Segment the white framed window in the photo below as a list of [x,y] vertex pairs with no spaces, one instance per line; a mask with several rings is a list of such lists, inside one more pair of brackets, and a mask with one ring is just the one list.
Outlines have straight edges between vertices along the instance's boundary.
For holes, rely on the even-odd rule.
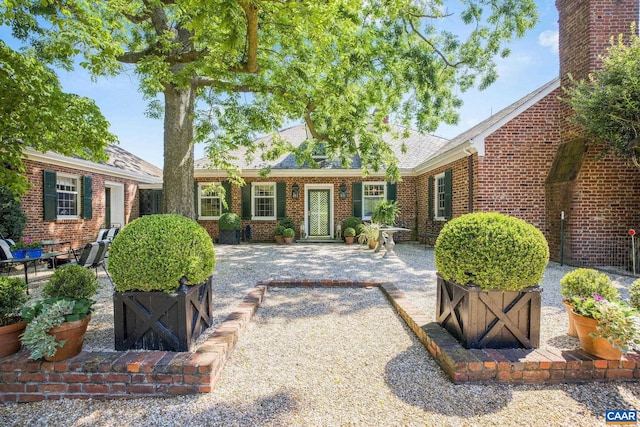
[[80,183],[80,179],[78,176],[59,174],[56,175],[56,206],[57,218],[64,219],[72,218],[73,219],[79,218]]
[[198,219],[207,219],[214,220],[219,219],[222,213],[222,198],[216,188],[220,184],[216,183],[198,183]]
[[370,220],[377,204],[381,201],[386,199],[386,189],[387,187],[386,182],[364,182],[362,191],[363,199],[363,211],[362,220]]
[[276,183],[252,183],[252,218],[260,220],[273,220],[277,219],[276,214]]
[[446,210],[445,192],[446,184],[445,177],[445,173],[442,173],[434,176],[434,204],[433,202],[434,210],[434,219],[439,220],[446,220],[445,214]]

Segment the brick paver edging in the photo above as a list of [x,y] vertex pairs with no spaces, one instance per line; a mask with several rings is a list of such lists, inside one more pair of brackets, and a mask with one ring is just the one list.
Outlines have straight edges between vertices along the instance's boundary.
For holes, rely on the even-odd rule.
[[271,280],[258,283],[247,295],[232,314],[193,352],[136,351],[118,352],[82,352],[76,357],[60,362],[31,361],[24,349],[14,355],[0,359],[0,402],[28,402],[66,398],[91,399],[125,398],[205,393],[212,390],[235,346],[263,300],[268,287],[380,287],[393,306],[454,383],[496,382],[509,383],[548,383],[622,380],[627,381],[640,379],[640,356],[635,352],[628,352],[621,361],[608,361],[596,358],[580,350],[470,349],[465,349],[439,325],[431,321],[392,284],[365,281],[299,280],[277,281]]

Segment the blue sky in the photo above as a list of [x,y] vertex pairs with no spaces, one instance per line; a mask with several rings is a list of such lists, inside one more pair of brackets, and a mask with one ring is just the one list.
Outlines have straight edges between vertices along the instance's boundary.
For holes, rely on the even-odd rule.
[[[508,58],[498,60],[499,79],[493,85],[484,91],[471,90],[460,94],[465,104],[460,110],[460,119],[458,124],[454,126],[443,125],[434,133],[442,137],[451,138],[483,120],[549,81],[558,76],[558,54],[557,50],[558,18],[554,0],[537,0],[539,17],[538,25],[522,39],[517,40],[510,45],[511,54]],[[112,78],[101,78],[94,82],[81,69],[70,73],[59,72],[60,81],[65,91],[86,96],[94,99],[111,125],[111,131],[118,137],[123,148],[159,167],[163,166],[163,120],[148,119],[144,114],[147,104],[139,92],[136,77],[132,71]],[[203,157],[204,147],[197,145],[195,149],[196,158]],[[0,37],[4,36],[7,32],[1,32]]]

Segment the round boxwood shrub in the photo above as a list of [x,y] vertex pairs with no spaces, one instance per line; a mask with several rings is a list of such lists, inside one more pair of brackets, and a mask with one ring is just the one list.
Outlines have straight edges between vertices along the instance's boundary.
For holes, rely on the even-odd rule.
[[286,228],[283,232],[283,237],[286,238],[293,238],[295,235],[295,231],[291,228]]
[[241,219],[236,213],[228,212],[221,215],[218,222],[219,226],[219,230],[223,231],[227,231],[240,230],[242,225]]
[[281,225],[286,229],[288,228],[295,229],[295,225],[292,219],[286,217],[281,220],[280,221],[280,225]]
[[347,227],[344,231],[344,236],[347,237],[353,237],[357,234],[356,233],[355,229],[351,227]]
[[111,245],[109,252],[109,269],[117,291],[163,291],[171,294],[176,290],[182,276],[186,276],[190,284],[203,283],[215,268],[215,255],[212,240],[204,228],[194,221],[182,216],[173,214],[161,214],[144,216],[133,221],[119,232]]
[[629,289],[629,301],[632,306],[637,310],[640,311],[640,279],[636,279],[632,284],[630,288]]
[[348,228],[352,228],[355,230],[358,225],[361,224],[361,219],[353,216],[349,217],[347,217],[343,222],[342,226],[344,231]]
[[594,269],[584,268],[579,268],[566,274],[561,278],[560,283],[561,287],[560,292],[563,298],[571,300],[575,297],[588,297],[597,294],[608,300],[617,300],[620,296],[618,291],[613,285],[609,277],[605,274]]
[[92,298],[97,292],[99,283],[93,271],[85,267],[74,265],[67,265],[56,269],[43,289],[43,295],[47,297],[68,299],[76,301]]
[[20,312],[23,306],[28,301],[27,288],[27,284],[21,278],[6,277],[0,276],[0,326],[4,326],[19,322]]
[[444,279],[453,281],[461,285],[474,284],[485,290],[518,291],[527,287],[537,285],[541,279],[549,258],[548,244],[542,233],[535,227],[520,219],[497,213],[471,213],[451,220],[444,226],[437,239],[434,254],[437,269]]
[[286,228],[285,227],[281,225],[278,225],[274,227],[274,235],[278,236],[282,236]]
[[356,235],[360,235],[366,232],[366,228],[364,224],[360,223],[362,224],[359,224],[355,227]]

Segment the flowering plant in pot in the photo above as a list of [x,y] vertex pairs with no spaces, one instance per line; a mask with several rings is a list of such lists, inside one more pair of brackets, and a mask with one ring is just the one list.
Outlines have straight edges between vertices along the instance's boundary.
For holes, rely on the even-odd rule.
[[584,268],[578,268],[564,275],[560,281],[560,293],[563,298],[563,302],[568,314],[569,324],[568,335],[578,337],[574,322],[572,301],[574,298],[589,297],[595,294],[599,295],[607,300],[614,300],[619,299],[619,292],[613,285],[609,277],[605,274],[594,269]]
[[516,347],[533,348],[539,346],[541,299],[540,282],[549,258],[549,249],[543,234],[535,227],[520,219],[496,213],[479,213],[463,215],[448,222],[439,234],[434,251],[438,276],[436,321],[468,348],[512,348]]
[[114,298],[114,322],[116,350],[140,349],[176,351],[188,351],[191,344],[212,322],[212,303],[211,274],[215,266],[215,253],[212,240],[205,229],[196,222],[181,215],[169,214],[142,216],[127,225],[114,239],[109,251],[109,270],[115,286]]
[[50,361],[64,360],[78,354],[81,350],[83,340],[95,302],[92,298],[97,292],[99,283],[93,272],[89,269],[76,265],[67,265],[55,271],[43,289],[42,294],[43,298],[23,308],[22,315],[27,322],[27,326],[22,337],[22,344],[31,351],[30,359],[36,359],[44,358]]
[[20,314],[22,308],[28,299],[26,283],[21,278],[0,277],[0,358],[5,357],[18,351],[21,347],[20,336],[24,331],[26,324],[23,320]]
[[28,237],[24,237],[23,239],[18,241],[14,244],[10,246],[10,250],[15,258],[24,258],[29,252],[29,257],[34,258],[41,256],[42,252],[43,245],[41,241],[34,241]]
[[628,352],[630,344],[640,344],[640,313],[634,308],[622,300],[607,300],[600,295],[595,294],[588,297],[576,297],[572,298],[573,311],[579,315],[575,320],[579,339],[584,350],[592,354],[608,359],[618,360],[622,354]]

